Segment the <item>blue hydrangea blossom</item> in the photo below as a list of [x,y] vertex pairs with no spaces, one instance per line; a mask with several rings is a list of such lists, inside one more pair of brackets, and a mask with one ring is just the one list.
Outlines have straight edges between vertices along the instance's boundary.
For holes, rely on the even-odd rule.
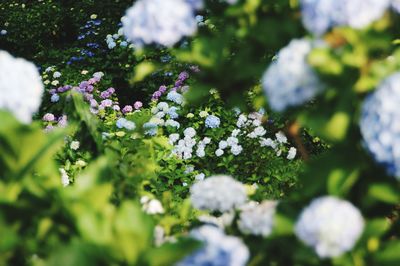
[[359,210],[349,202],[332,196],[324,196],[313,200],[310,205],[303,210],[295,226],[295,233],[305,244],[313,248],[320,258],[324,258],[337,257],[352,249],[364,230],[364,220]]
[[205,126],[208,128],[217,128],[219,127],[221,122],[219,117],[212,115],[210,115],[206,117],[205,122]]
[[193,35],[197,29],[197,24],[192,6],[184,0],[138,0],[132,7],[127,10],[126,14],[122,19],[124,33],[128,41],[137,46],[141,46],[154,43],[170,47],[177,43],[182,37]]
[[380,18],[390,5],[390,0],[309,0],[300,0],[303,24],[309,31],[317,35],[321,35],[331,28],[337,26],[349,26],[355,28],[364,28],[374,21]]
[[223,265],[230,266],[245,266],[249,258],[249,251],[245,244],[237,237],[225,235],[221,229],[210,225],[205,225],[192,231],[190,236],[197,240],[203,242],[203,246],[201,248],[185,258],[176,265],[179,266],[219,266]]
[[269,104],[272,109],[279,112],[284,111],[286,108],[300,105],[312,99],[316,94],[322,90],[322,85],[316,73],[307,62],[307,57],[314,45],[312,41],[304,39],[297,39],[292,41],[278,53],[277,58],[269,67],[262,78],[262,84],[264,91],[268,98]]
[[361,132],[366,146],[377,162],[385,166],[389,174],[395,175],[400,180],[400,111],[399,107],[400,99],[400,73],[396,73],[384,80],[375,92],[366,99],[363,105],[360,123]]

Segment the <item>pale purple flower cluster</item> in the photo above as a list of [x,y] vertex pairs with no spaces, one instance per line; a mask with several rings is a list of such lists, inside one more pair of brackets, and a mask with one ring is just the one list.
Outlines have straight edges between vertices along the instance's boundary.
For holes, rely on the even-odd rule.
[[[178,79],[175,82],[175,86],[171,89],[169,93],[173,92],[172,93],[169,100],[176,102],[176,101],[180,102],[177,104],[181,104],[183,102],[183,98],[176,95],[180,93],[176,92],[180,89],[181,92],[184,92],[185,87],[185,81],[190,77],[188,72],[184,71],[178,75]],[[167,92],[168,88],[164,85],[161,85],[158,90],[153,93],[152,97],[152,101],[156,101],[158,100]],[[178,97],[173,97],[176,96]]]
[[55,120],[55,116],[54,115],[50,113],[46,113],[43,117],[42,120],[46,122],[53,122]]
[[109,98],[115,93],[115,89],[111,87],[106,90],[102,92],[101,91],[100,98],[105,99]]
[[131,105],[127,105],[122,109],[122,113],[125,114],[129,113],[133,111],[133,107]]
[[143,103],[139,101],[137,101],[134,103],[134,107],[137,111],[138,110],[143,107]]
[[152,100],[155,101],[159,99],[167,90],[167,87],[165,85],[161,85],[163,86],[160,86],[158,90],[153,93]]
[[46,124],[45,131],[48,132],[52,131],[55,127],[65,128],[68,124],[68,119],[67,115],[63,115],[57,118],[54,114],[48,113],[44,115],[42,119]]

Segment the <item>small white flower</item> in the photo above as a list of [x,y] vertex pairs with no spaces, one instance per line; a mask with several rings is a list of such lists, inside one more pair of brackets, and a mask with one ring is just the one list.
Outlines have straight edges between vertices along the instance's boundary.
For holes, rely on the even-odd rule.
[[203,147],[199,147],[196,152],[196,155],[200,158],[206,157],[205,156],[205,149]]
[[169,119],[165,122],[165,126],[168,126],[173,127],[179,129],[180,127],[180,123],[174,120],[170,119]]
[[194,138],[192,137],[196,136],[196,130],[194,128],[190,127],[188,129],[187,127],[184,131],[184,136],[187,137]]
[[169,111],[169,107],[168,103],[165,102],[161,102],[157,104],[157,107],[156,107],[158,111],[163,111],[161,112],[167,113]]
[[186,166],[186,168],[184,172],[185,174],[189,174],[193,172],[194,170],[194,166],[193,165],[190,165]]
[[218,157],[222,156],[224,153],[224,151],[220,149],[218,149],[215,151],[215,155]]
[[293,160],[295,158],[297,151],[297,149],[293,147],[291,147],[288,152],[287,159],[289,160]]
[[259,127],[261,125],[261,121],[259,120],[253,120],[252,125],[256,127]]
[[211,143],[211,138],[207,137],[206,136],[203,140],[203,143],[206,145]]
[[165,213],[162,205],[161,202],[156,199],[150,199],[149,197],[145,196],[143,196],[140,201],[142,205],[142,208],[147,214],[152,215]]
[[236,129],[232,131],[231,135],[232,137],[236,137],[240,134],[241,130],[240,129]]
[[258,127],[254,129],[254,132],[256,136],[264,136],[266,134],[266,130],[261,126],[258,126]]
[[237,138],[233,136],[232,137],[228,137],[227,141],[228,145],[232,147],[232,146],[236,146],[239,142],[238,138]]
[[53,78],[57,78],[61,77],[61,73],[57,71],[53,73]]
[[219,149],[223,150],[228,147],[228,142],[223,140],[219,142]]
[[196,174],[195,179],[197,181],[201,181],[205,179],[205,174],[203,173],[201,173],[197,175]]
[[180,136],[178,135],[180,134],[174,133],[169,136],[169,140],[170,144],[174,144],[175,142],[179,140]]
[[70,144],[70,148],[73,150],[78,150],[80,146],[80,142],[78,141],[72,141]]
[[278,145],[277,144],[275,141],[270,138],[264,139],[266,138],[262,138],[260,141],[261,148],[262,147],[270,147],[274,149],[276,149]]
[[204,111],[201,111],[199,114],[200,117],[203,118],[207,117],[208,116],[208,112]]
[[287,138],[282,131],[279,131],[279,132],[275,134],[276,138],[279,143],[287,143]]
[[245,115],[241,114],[238,119],[237,123],[237,127],[241,128],[242,127],[244,126],[247,121],[247,117]]
[[55,80],[51,82],[51,85],[56,86],[60,85],[59,84],[59,81],[57,80]]
[[240,154],[243,150],[243,147],[240,145],[235,145],[231,147],[231,153],[236,156]]
[[61,182],[64,187],[68,186],[70,183],[69,177],[66,171],[64,170],[66,169],[60,168],[59,170],[61,174]]
[[77,160],[75,164],[80,167],[84,167],[88,164],[86,162],[80,159],[78,160]]

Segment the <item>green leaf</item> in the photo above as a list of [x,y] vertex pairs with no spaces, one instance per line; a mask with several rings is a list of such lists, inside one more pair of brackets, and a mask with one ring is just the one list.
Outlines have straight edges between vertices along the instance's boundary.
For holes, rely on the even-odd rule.
[[388,184],[382,183],[377,183],[373,184],[369,187],[368,194],[372,197],[380,201],[385,202],[391,204],[398,204],[400,201],[400,196],[399,191],[395,189],[395,188]]
[[386,243],[381,251],[376,254],[375,259],[377,263],[376,265],[391,265],[396,266],[400,264],[400,240],[397,240]]
[[87,127],[96,144],[98,149],[101,149],[102,145],[102,139],[101,135],[98,130],[99,128],[100,123],[97,117],[90,113],[88,104],[84,101],[83,96],[82,94],[76,92],[72,92],[72,98],[74,103],[75,109],[81,121],[83,121]]
[[328,181],[327,183],[328,189],[328,193],[333,195],[340,196],[344,196],[347,194],[358,179],[360,173],[358,169],[355,169],[352,171],[348,169],[338,168],[332,170],[328,177]]
[[132,77],[132,82],[137,82],[141,81],[147,77],[150,74],[156,70],[156,66],[154,63],[148,62],[147,61],[139,64],[135,67],[135,74],[133,78]]
[[148,251],[145,255],[145,260],[147,261],[148,265],[155,266],[173,265],[177,262],[184,258],[184,257],[197,249],[201,247],[201,243],[197,241],[192,239],[187,238],[179,240],[177,243],[167,243],[158,248],[153,249]]
[[273,234],[279,236],[285,235],[289,235],[293,234],[293,228],[294,224],[293,220],[288,217],[283,215],[283,214],[278,213],[275,215],[275,219],[274,223],[275,225],[274,227]]

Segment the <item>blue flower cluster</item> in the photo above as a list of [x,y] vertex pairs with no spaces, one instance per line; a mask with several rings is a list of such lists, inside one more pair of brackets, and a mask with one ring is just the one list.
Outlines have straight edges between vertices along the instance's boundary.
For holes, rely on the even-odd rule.
[[349,26],[355,28],[364,28],[374,21],[380,18],[390,5],[390,0],[309,0],[301,0],[302,17],[304,26],[311,32],[317,35],[321,35],[331,28],[337,26]]
[[124,128],[131,131],[132,129],[133,131],[136,127],[135,123],[124,118],[119,118],[116,123],[116,126],[121,129]]
[[210,115],[206,117],[205,122],[205,126],[208,128],[218,128],[220,126],[220,122],[221,122],[219,117],[212,115]]
[[395,176],[400,179],[400,110],[399,106],[400,100],[400,73],[396,73],[384,80],[375,92],[366,99],[363,105],[360,123],[361,132],[366,146],[377,162],[382,164],[387,169],[388,173]]
[[167,98],[168,100],[180,105],[183,103],[183,96],[177,92],[176,91],[172,91],[167,94]]
[[203,247],[199,250],[188,256],[176,265],[179,266],[220,266],[224,265],[235,266],[244,266],[249,258],[249,253],[248,249],[239,238],[225,235],[221,229],[209,225],[205,225],[192,231],[191,235],[193,238],[203,242]]
[[322,86],[316,73],[307,62],[307,57],[314,45],[314,42],[304,39],[300,39],[298,40],[292,40],[289,45],[284,48],[278,53],[277,58],[268,68],[263,77],[262,84],[270,106],[275,111],[281,112],[285,110],[286,108],[300,105],[312,99],[318,92],[322,90]]
[[180,115],[176,112],[180,109],[178,107],[172,106],[174,107],[170,107],[167,113],[169,115],[170,119],[177,119],[179,116]]
[[140,46],[147,45],[152,43],[170,47],[180,41],[182,37],[194,35],[197,29],[197,25],[194,13],[193,7],[198,5],[198,1],[189,1],[193,3],[190,3],[186,0],[171,0],[167,1],[163,0],[139,0],[135,2],[133,6],[126,11],[126,15],[122,19],[123,26],[125,35],[130,42],[136,46]]
[[143,125],[143,127],[144,131],[145,129],[144,134],[149,136],[153,136],[157,135],[158,129],[158,128],[157,124],[150,122],[148,122]]
[[82,40],[89,41],[84,45],[86,47],[80,50],[80,55],[71,57],[69,61],[66,63],[69,65],[75,62],[81,61],[85,59],[85,57],[94,57],[95,55],[95,51],[98,51],[101,47],[98,43],[92,42],[87,40],[94,36],[98,35],[98,30],[102,23],[103,22],[99,19],[92,19],[88,21],[87,21],[85,25],[81,27],[80,28],[80,34],[77,39],[80,41],[84,41]]

